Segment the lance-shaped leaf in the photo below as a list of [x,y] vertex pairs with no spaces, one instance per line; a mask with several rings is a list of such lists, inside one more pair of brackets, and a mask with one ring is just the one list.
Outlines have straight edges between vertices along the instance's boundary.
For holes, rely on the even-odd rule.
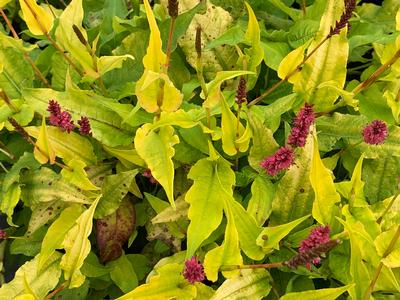
[[[310,42],[308,42],[303,45],[291,51],[281,62],[278,69],[278,76],[282,79],[283,79],[294,71],[301,62],[303,61],[304,57],[305,49],[309,46]],[[294,73],[294,74],[287,78],[290,83],[294,83],[296,82],[300,79],[301,75],[300,73]]]
[[[190,205],[188,213],[188,217],[191,222],[188,228],[187,245],[187,257],[193,256],[204,240],[209,237],[214,230],[218,227],[222,220],[222,214],[225,201],[230,201],[232,196],[232,187],[235,182],[235,176],[227,161],[220,159],[213,161],[205,158],[198,161],[191,169],[187,177],[195,182],[187,193],[185,199]],[[204,220],[207,220],[207,226],[204,226]]]
[[318,142],[316,137],[314,134],[313,156],[311,164],[310,177],[310,181],[314,191],[315,195],[315,199],[313,203],[313,207],[312,212],[314,218],[321,224],[331,224],[333,220],[334,216],[335,208],[335,203],[340,202],[340,196],[336,190],[333,180],[331,171],[325,167],[320,157],[318,147]]
[[263,176],[259,175],[255,179],[251,187],[251,192],[252,196],[249,201],[247,208],[247,212],[254,218],[259,226],[263,225],[270,215],[272,210],[272,202],[275,192],[275,187],[269,179]]
[[61,170],[61,174],[63,179],[72,184],[83,190],[99,190],[100,188],[96,186],[90,181],[86,172],[84,169],[87,165],[82,161],[78,159],[71,159],[73,160],[69,161],[67,165],[68,165],[69,169],[65,168]]
[[[249,4],[245,2],[246,7],[248,12],[249,18],[247,29],[245,35],[246,40],[251,46],[249,49],[245,49],[248,70],[255,72],[257,71],[257,67],[260,65],[263,60],[264,56],[264,51],[261,45],[260,34],[260,28],[256,17],[253,10]],[[257,79],[256,76],[249,76],[247,82],[247,88],[252,89]]]
[[[38,145],[41,150],[39,154],[43,151],[41,147],[45,147],[44,139],[39,139],[41,137],[41,133],[45,131],[45,136],[47,136],[47,144],[51,144],[51,149],[53,149],[56,155],[62,158],[67,162],[68,162],[78,157],[88,164],[94,164],[97,160],[95,154],[94,156],[93,147],[89,141],[80,135],[73,132],[68,133],[66,132],[62,132],[59,128],[52,126],[46,127],[46,129],[43,129],[43,124],[42,127],[38,127],[32,126],[25,128],[29,135],[34,137],[38,139],[37,144],[39,140],[40,141]],[[35,158],[38,159],[36,152],[35,154]],[[39,155],[39,159],[42,157]]]
[[65,236],[75,223],[77,218],[82,214],[84,210],[82,205],[77,204],[73,204],[62,211],[60,215],[51,225],[47,231],[42,243],[41,247],[41,251],[38,257],[38,270],[42,270],[49,258],[54,254],[56,249],[61,249],[63,240]]
[[[208,108],[212,108],[220,103],[223,97],[221,90],[221,84],[225,81],[243,75],[250,74],[254,74],[253,72],[245,71],[221,71],[216,74],[215,78],[206,85],[208,93],[207,97],[203,103],[203,106]],[[202,97],[205,98],[204,96],[204,92],[202,92]]]
[[173,298],[185,300],[190,300],[195,298],[197,293],[195,285],[188,284],[188,283],[183,277],[181,273],[183,268],[182,265],[174,264],[165,265],[156,269],[157,275],[152,276],[148,282],[148,283],[141,285],[132,291],[116,299],[119,300],[130,300],[135,299],[135,300],[158,299],[171,299]]
[[146,163],[151,171],[153,176],[161,185],[164,189],[171,204],[174,206],[173,184],[174,182],[174,165],[172,159],[175,153],[173,146],[179,142],[178,136],[174,134],[174,130],[172,126],[167,126],[160,128],[158,132],[152,131],[152,124],[146,124],[137,130],[134,142],[137,152]]
[[95,218],[102,218],[111,214],[118,208],[123,199],[127,194],[135,176],[139,172],[136,170],[132,170],[130,171],[122,172],[115,174],[107,176],[104,179],[102,187],[102,196],[96,209]]
[[211,300],[217,300],[240,299],[262,299],[268,295],[271,289],[271,286],[269,282],[271,278],[271,276],[267,270],[263,269],[255,269],[251,270],[241,270],[241,275],[237,277],[232,278],[225,280],[222,284],[217,290]]
[[34,299],[44,299],[49,292],[55,288],[58,283],[61,272],[60,265],[59,265],[61,254],[59,253],[54,253],[46,262],[42,272],[39,271],[38,266],[38,256],[22,265],[17,271],[13,280],[3,285],[0,289],[0,300],[6,300],[13,299],[18,296],[26,294],[28,289],[29,293],[34,296]]
[[389,268],[400,268],[400,241],[396,242],[393,248],[389,253],[385,253],[389,247],[389,246],[395,235],[397,229],[395,225],[390,230],[383,232],[374,240],[374,244],[376,248],[378,255],[382,257],[383,264]]
[[[229,203],[225,203],[224,211],[226,215],[227,219],[227,223],[225,231],[223,244],[211,250],[205,255],[204,264],[204,269],[207,279],[215,282],[218,278],[218,272],[221,266],[227,265],[228,266],[237,265],[241,265],[243,261],[240,251],[239,244],[239,238],[232,209],[230,207]],[[223,271],[222,273],[226,278],[230,278],[238,275],[239,270],[234,270],[232,271]],[[229,201],[234,201],[233,197],[232,199],[226,199]]]
[[[347,30],[344,27],[338,35],[334,35],[319,48],[307,61],[302,68],[300,77],[294,84],[294,90],[303,96],[304,101],[314,104],[315,111],[329,111],[336,107],[335,102],[339,95],[339,91],[343,89],[346,77],[346,69],[348,54]],[[335,22],[340,19],[344,8],[344,2],[339,2],[332,0],[328,0],[326,4],[325,12],[321,18],[320,28],[316,38],[308,48],[308,52],[312,51],[327,35],[330,31],[330,28],[335,26]],[[321,86],[323,84],[329,82],[329,85]]]
[[223,96],[221,99],[221,110],[222,118],[221,122],[222,138],[222,146],[225,153],[231,156],[235,155],[239,152],[243,152],[247,151],[250,142],[251,132],[248,124],[246,130],[244,127],[230,109]]
[[256,241],[258,245],[262,247],[265,253],[271,253],[274,249],[279,250],[279,242],[286,236],[296,227],[307,219],[309,215],[303,217],[289,223],[273,227],[267,227],[263,229],[261,233],[258,237]]
[[68,286],[72,288],[81,286],[85,282],[85,277],[80,270],[86,257],[89,253],[91,248],[90,242],[88,238],[92,230],[93,216],[100,197],[98,197],[85,212],[83,212],[77,220],[75,225],[68,232],[62,244],[66,252],[63,256],[60,263],[61,268],[64,272],[64,278],[69,282]]
[[20,175],[21,193],[21,197],[26,205],[29,206],[35,205],[42,202],[49,202],[59,200],[66,202],[86,203],[90,203],[90,200],[76,187],[60,179],[61,176],[48,168],[43,167],[37,171],[26,172]]
[[130,261],[126,255],[121,255],[117,260],[110,262],[107,266],[111,268],[110,275],[113,282],[125,293],[129,292],[138,286],[138,281],[137,276],[133,267]]
[[335,288],[330,288],[315,290],[293,293],[289,293],[280,298],[282,300],[296,300],[300,299],[305,300],[316,300],[314,299],[323,300],[331,300],[336,299],[342,294],[347,291],[355,285],[348,285],[346,286]]
[[364,188],[365,182],[363,182],[361,178],[362,172],[362,166],[364,158],[364,153],[358,161],[354,170],[350,181],[344,181],[336,183],[335,185],[339,193],[344,197],[349,200],[350,207],[357,207],[368,206],[364,195]]
[[7,223],[12,226],[17,226],[13,223],[12,218],[15,206],[17,205],[20,199],[21,193],[21,189],[19,184],[17,183],[13,183],[8,189],[7,191],[1,194],[1,197],[0,210],[7,215]]
[[36,141],[34,151],[34,155],[37,161],[43,164],[47,163],[49,160],[50,164],[54,164],[56,155],[48,135],[47,130],[45,119],[44,115],[42,119],[42,124],[40,128],[39,134]]
[[128,240],[134,230],[136,219],[135,210],[130,198],[125,198],[121,203],[117,210],[111,214],[101,219],[98,219],[96,223],[96,236],[100,254],[100,261],[103,263],[116,259],[122,255],[122,247]]
[[143,63],[145,70],[142,76],[136,84],[135,93],[138,99],[139,105],[148,112],[154,113],[160,110],[165,111],[174,111],[178,109],[182,102],[183,96],[180,92],[174,85],[166,73],[166,55],[162,50],[162,43],[160,33],[150,5],[148,0],[144,0],[144,5],[150,29],[150,37],[146,55],[143,58]]
[[296,158],[296,164],[291,167],[280,180],[277,185],[275,195],[272,204],[272,211],[269,224],[273,226],[280,224],[284,224],[311,213],[313,202],[313,190],[311,186],[309,178],[313,149],[313,139],[309,137],[306,146],[302,148]]
[[2,8],[8,4],[8,3],[12,1],[13,0],[0,0],[0,8]]
[[48,34],[52,28],[54,19],[51,13],[43,8],[37,4],[35,0],[19,0],[23,16],[24,19],[30,31],[35,35],[39,35]]

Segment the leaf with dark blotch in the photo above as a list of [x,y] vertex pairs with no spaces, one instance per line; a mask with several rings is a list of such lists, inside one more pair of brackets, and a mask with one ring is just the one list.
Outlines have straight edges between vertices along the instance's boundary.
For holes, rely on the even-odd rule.
[[116,259],[122,255],[122,247],[128,240],[134,230],[136,217],[134,206],[128,198],[125,198],[117,210],[113,213],[101,219],[98,219],[96,223],[96,230],[97,242],[100,254],[100,261],[103,263]]

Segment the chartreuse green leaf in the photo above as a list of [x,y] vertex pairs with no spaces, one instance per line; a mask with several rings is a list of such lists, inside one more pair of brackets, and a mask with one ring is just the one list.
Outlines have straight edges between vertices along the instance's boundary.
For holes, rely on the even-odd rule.
[[8,189],[7,191],[2,193],[1,197],[0,210],[7,215],[7,223],[12,226],[17,226],[13,223],[12,218],[15,206],[17,205],[20,199],[21,193],[21,188],[19,184],[20,183],[13,183]]
[[[387,231],[381,233],[374,241],[375,246],[378,254],[382,259],[382,263],[389,268],[400,268],[400,241],[398,240],[395,244],[392,251],[386,253],[389,246],[398,229],[395,225]],[[387,255],[384,257],[385,253]]]
[[63,210],[60,215],[50,226],[43,240],[41,247],[41,251],[38,257],[38,270],[41,271],[50,257],[54,254],[56,249],[62,248],[62,243],[65,237],[68,232],[74,225],[78,217],[83,213],[84,209],[82,205],[76,204],[72,204],[72,205]]
[[[294,90],[301,95],[305,101],[314,104],[315,111],[329,111],[333,109],[338,105],[335,102],[344,86],[347,72],[346,68],[348,56],[348,50],[347,31],[345,27],[338,35],[334,35],[321,46],[307,61],[303,66],[298,80],[294,82]],[[315,39],[308,48],[308,52],[312,51],[327,35],[330,31],[330,29],[341,16],[344,8],[344,2],[339,2],[332,0],[326,1],[325,11],[321,18],[319,31]]]
[[49,160],[50,164],[54,164],[56,155],[51,142],[47,133],[46,120],[44,116],[43,116],[42,120],[42,124],[40,128],[39,134],[36,141],[34,151],[34,155],[37,161],[43,164],[47,163]]
[[125,254],[124,254],[115,260],[110,262],[107,266],[111,268],[110,275],[113,282],[125,293],[129,292],[138,286],[138,281],[137,276],[133,267],[131,263]]
[[72,288],[81,286],[85,280],[85,277],[80,270],[86,257],[89,253],[91,248],[90,242],[88,238],[92,230],[93,218],[96,207],[101,197],[98,197],[90,206],[86,211],[82,213],[76,221],[76,223],[68,232],[63,241],[62,245],[65,250],[65,253],[62,258],[60,264],[61,268],[64,272],[64,276],[65,280],[69,281],[69,287]]
[[[280,298],[282,300],[296,300],[300,299],[305,300],[316,300],[314,299],[323,300],[333,300],[337,299],[340,295],[352,288],[355,286],[353,285],[346,285],[346,286],[335,288],[330,288],[314,290],[307,291],[294,293],[289,293],[285,295]],[[360,298],[355,298],[358,299]]]
[[94,185],[89,179],[84,169],[86,165],[82,160],[76,159],[71,159],[67,164],[68,168],[63,168],[61,171],[62,178],[66,180],[68,182],[74,185],[83,190],[99,190],[100,188]]
[[[223,95],[221,91],[221,84],[225,81],[242,75],[253,74],[253,72],[247,71],[219,71],[213,80],[206,84],[208,94],[207,97],[203,103],[203,107],[212,108],[220,104],[223,98]],[[203,92],[202,93],[202,97],[205,98]]]
[[[286,78],[286,77],[294,71],[299,64],[303,61],[306,48],[310,45],[309,41],[301,46],[291,51],[288,55],[284,57],[279,66],[278,71],[278,76],[282,79]],[[299,73],[295,73],[287,78],[290,83],[294,83],[298,82],[301,78],[301,74]]]
[[274,249],[279,250],[279,242],[285,237],[296,227],[310,217],[310,214],[289,223],[273,227],[265,227],[257,238],[256,243],[263,249],[264,253],[268,254],[274,250]]
[[[195,182],[193,184],[186,194],[185,201],[190,204],[188,215],[190,222],[187,235],[187,257],[193,256],[204,240],[208,238],[211,234],[221,223],[224,205],[224,201],[230,201],[231,195],[224,192],[226,190],[231,191],[235,181],[235,177],[233,172],[230,167],[229,163],[222,159],[212,160],[205,158],[198,161],[191,169],[187,177]],[[207,226],[204,226],[204,222],[207,218]]]
[[365,198],[363,189],[364,189],[365,182],[361,178],[362,170],[362,166],[364,158],[364,154],[362,154],[358,161],[354,170],[350,181],[345,181],[339,182],[335,184],[338,192],[344,197],[349,200],[350,207],[361,207],[367,205]]
[[245,128],[230,109],[223,96],[220,100],[221,102],[221,119],[222,141],[222,147],[225,153],[231,156],[235,155],[239,152],[244,152],[248,149],[251,137],[251,133],[249,125]]
[[272,204],[272,211],[269,223],[272,226],[284,224],[297,219],[303,216],[310,214],[312,210],[314,195],[309,179],[313,150],[313,139],[309,137],[307,142],[304,148],[300,149],[296,156],[296,166],[290,168],[280,180],[277,185],[275,195]]
[[249,201],[247,208],[247,212],[254,218],[259,226],[263,225],[270,215],[272,210],[272,202],[275,192],[275,187],[271,181],[264,176],[260,175],[255,178],[255,179],[251,187],[251,192],[252,196]]
[[180,106],[183,100],[183,96],[166,74],[166,55],[162,50],[162,43],[160,33],[150,5],[148,0],[144,0],[144,5],[150,29],[150,37],[146,55],[143,58],[143,63],[145,70],[142,76],[136,84],[135,93],[138,99],[139,105],[148,112],[153,113],[159,111],[176,111]]
[[340,201],[340,196],[336,190],[335,187],[332,176],[332,172],[324,166],[319,154],[318,143],[316,136],[314,134],[313,156],[311,164],[310,177],[310,181],[314,191],[315,195],[315,199],[313,203],[313,207],[312,212],[314,218],[321,224],[331,224],[334,219],[334,208],[336,203]]
[[112,148],[105,145],[103,145],[104,150],[119,159],[122,164],[126,167],[131,167],[134,165],[143,167],[147,166],[143,159],[139,156],[136,150],[137,149],[124,149]]
[[[214,282],[218,280],[218,272],[221,266],[229,266],[242,265],[243,261],[240,251],[239,244],[239,238],[231,205],[234,200],[232,196],[229,197],[232,199],[224,199],[224,211],[227,219],[227,223],[224,236],[224,240],[221,245],[207,252],[204,261],[204,269],[207,279]],[[235,277],[239,274],[239,270],[234,270],[232,271],[222,271],[223,276],[227,278]],[[229,196],[228,192],[224,191]]]
[[2,8],[8,4],[8,3],[12,1],[13,0],[0,0],[0,8]]
[[119,300],[133,300],[162,299],[174,299],[190,300],[195,298],[197,294],[196,286],[188,283],[181,274],[183,266],[172,262],[172,264],[168,264],[156,269],[157,275],[152,276],[147,283],[141,285],[132,291],[116,299]]
[[55,253],[50,256],[46,262],[42,272],[39,271],[38,266],[38,256],[22,265],[17,271],[13,280],[3,285],[0,289],[0,300],[9,300],[22,295],[31,294],[36,299],[44,299],[47,294],[57,286],[61,272],[60,265],[59,265],[61,254],[59,253]]
[[250,150],[248,158],[249,164],[252,168],[260,172],[264,172],[260,165],[261,161],[266,157],[273,154],[277,150],[279,146],[275,140],[272,133],[270,129],[266,127],[260,119],[255,114],[249,111],[247,113],[249,125],[252,131],[253,142]]
[[160,128],[156,133],[152,128],[152,124],[145,124],[137,130],[134,141],[136,149],[141,158],[145,161],[153,176],[161,185],[163,187],[172,206],[174,206],[173,183],[174,185],[174,165],[172,159],[175,152],[173,146],[179,142],[178,136],[174,134],[174,130],[172,126],[167,126]]
[[[62,132],[59,128],[50,126],[43,130],[43,124],[42,127],[34,127],[36,126],[25,127],[25,129],[29,135],[39,139],[41,132],[45,131],[45,135],[48,139],[48,143],[52,145],[51,146],[57,156],[63,158],[64,161],[68,163],[70,161],[78,157],[83,161],[88,164],[95,164],[97,159],[93,151],[93,147],[91,143],[86,139],[78,134],[73,132],[68,133],[66,132]],[[39,144],[40,148],[44,142],[42,138]],[[34,158],[38,159],[36,153]]]
[[27,25],[29,30],[35,35],[39,35],[48,34],[52,28],[54,19],[52,14],[48,11],[47,11],[42,7],[37,4],[35,0],[19,0],[23,16],[24,19]]
[[269,282],[271,277],[268,271],[264,269],[254,269],[252,270],[241,270],[241,275],[237,277],[232,278],[225,280],[222,284],[217,290],[211,300],[217,300],[242,299],[262,299],[268,295],[271,289],[271,286]]
[[106,176],[103,183],[101,190],[102,194],[101,198],[95,212],[95,217],[96,219],[104,217],[111,214],[119,207],[121,202],[128,192],[131,184],[135,176],[139,172],[136,170],[132,170],[130,171],[122,172],[115,174]]
[[[260,28],[256,17],[253,10],[249,4],[245,2],[246,7],[248,12],[249,18],[247,29],[245,35],[245,40],[252,46],[248,49],[244,50],[246,55],[247,63],[247,70],[257,73],[257,68],[263,60],[264,56],[264,51],[261,45],[260,34]],[[249,76],[247,82],[247,88],[252,89],[257,79],[257,76]]]
[[230,204],[235,219],[235,223],[236,227],[239,237],[240,247],[246,255],[250,258],[254,260],[259,260],[263,259],[265,255],[260,246],[256,244],[256,239],[260,234],[262,230],[261,226],[257,225],[256,220],[244,209],[242,205],[235,201],[231,201]]

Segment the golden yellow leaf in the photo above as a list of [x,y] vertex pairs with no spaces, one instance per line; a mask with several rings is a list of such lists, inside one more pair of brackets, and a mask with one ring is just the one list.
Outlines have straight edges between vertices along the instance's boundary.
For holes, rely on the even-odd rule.
[[35,35],[40,35],[47,34],[52,29],[54,19],[52,15],[36,3],[35,0],[19,0],[24,19],[30,31]]

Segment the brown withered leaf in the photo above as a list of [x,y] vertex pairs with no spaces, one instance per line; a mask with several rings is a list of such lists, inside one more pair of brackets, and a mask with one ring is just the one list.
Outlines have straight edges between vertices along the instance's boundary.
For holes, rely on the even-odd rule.
[[116,259],[122,255],[122,246],[126,243],[133,232],[135,227],[136,216],[134,207],[128,196],[124,198],[119,207],[115,212],[103,218],[96,221],[96,233],[97,243],[100,254],[100,261],[103,263]]

